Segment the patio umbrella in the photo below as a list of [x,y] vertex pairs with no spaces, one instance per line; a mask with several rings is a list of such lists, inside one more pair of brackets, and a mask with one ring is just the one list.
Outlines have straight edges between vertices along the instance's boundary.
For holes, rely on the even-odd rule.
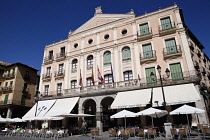
[[152,125],[154,128],[153,118],[159,118],[165,116],[168,112],[166,110],[162,110],[150,107],[150,108],[144,110],[136,113],[138,115],[146,115],[151,117],[152,119]]
[[137,117],[136,113],[126,110],[123,110],[109,117],[113,119],[114,118],[124,118],[125,124],[125,129],[126,127],[126,118],[131,117]]
[[14,119],[10,119],[14,122],[24,122],[26,121],[20,118],[12,118]]
[[174,115],[185,114],[187,115],[188,126],[189,125],[190,127],[189,122],[188,115],[187,114],[198,114],[205,113],[205,110],[204,110],[197,108],[187,105],[184,105],[176,109],[169,113],[170,115]]
[[6,119],[1,117],[0,115],[0,123],[5,123],[6,121]]

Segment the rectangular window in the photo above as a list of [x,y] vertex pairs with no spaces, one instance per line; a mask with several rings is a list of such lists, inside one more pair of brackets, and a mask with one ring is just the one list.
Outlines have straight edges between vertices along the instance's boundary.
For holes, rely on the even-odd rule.
[[27,92],[28,84],[26,83],[24,83],[23,92]]
[[24,106],[25,106],[25,104],[26,96],[24,95],[22,95],[21,101],[21,105]]
[[61,56],[64,56],[65,54],[65,47],[62,47],[60,50]]
[[162,18],[161,20],[161,24],[162,30],[167,30],[172,28],[172,26],[171,22],[170,17],[165,17],[167,18]]
[[49,60],[52,60],[53,58],[53,51],[49,51]]
[[153,84],[157,83],[157,78],[153,79],[155,80],[152,79],[150,75],[151,75],[151,72],[153,72],[155,76],[156,77],[155,67],[150,67],[152,68],[147,68],[145,69],[146,77],[147,84]]
[[148,23],[146,23],[138,25],[140,26],[140,34],[141,36],[145,35],[150,34]]
[[50,76],[51,72],[51,67],[47,67],[47,71],[46,76]]
[[91,76],[90,78],[87,78],[87,86],[92,86],[93,85]]
[[170,67],[172,81],[176,81],[183,80],[183,75],[181,65],[180,63],[174,63],[176,64],[171,64],[169,65]]
[[6,88],[8,86],[8,82],[6,82],[5,85]]
[[175,38],[173,38],[171,39],[165,40],[165,42],[167,54],[172,54],[177,53],[177,47],[176,43]]
[[75,89],[76,87],[77,82],[78,81],[74,80],[72,81],[71,82],[71,89]]
[[58,83],[57,86],[57,94],[61,94],[62,92],[62,83]]
[[45,85],[44,94],[44,95],[48,95],[49,93],[49,85]]
[[132,71],[127,71],[125,72],[124,73],[124,81],[126,81],[133,80],[133,76]]
[[8,100],[9,94],[6,94],[4,100],[4,105],[7,104]]
[[104,80],[105,84],[112,83],[112,76],[113,75],[109,74],[104,76]]
[[59,68],[58,73],[63,73],[63,65],[65,64],[59,64]]
[[152,45],[150,44],[144,44],[146,45],[142,45],[143,53],[143,58],[145,59],[154,57],[153,56]]

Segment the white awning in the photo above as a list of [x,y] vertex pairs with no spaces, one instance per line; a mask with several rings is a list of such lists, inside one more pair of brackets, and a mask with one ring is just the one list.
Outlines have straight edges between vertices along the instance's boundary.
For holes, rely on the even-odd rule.
[[39,102],[35,104],[22,118],[24,119],[28,118],[35,117],[35,113],[36,115],[36,117],[41,117],[45,115],[51,108],[55,102],[57,100],[46,100],[42,101],[37,101]]
[[[167,105],[169,105],[180,104],[192,102],[195,102],[201,99],[199,94],[194,85],[192,84],[181,84],[183,85],[165,86],[164,89],[165,98]],[[116,97],[111,106],[112,109],[123,108],[142,107],[146,106],[150,101],[151,97],[151,88],[148,89],[136,90],[124,92],[119,92]],[[153,88],[153,96],[152,103],[153,101],[153,106],[162,106],[163,100],[163,96],[161,87],[157,87],[159,88]]]
[[66,113],[70,113],[78,101],[79,99],[79,97],[73,97],[75,98],[71,98],[57,99],[57,100],[54,105],[45,115],[45,117],[50,117],[60,115]]

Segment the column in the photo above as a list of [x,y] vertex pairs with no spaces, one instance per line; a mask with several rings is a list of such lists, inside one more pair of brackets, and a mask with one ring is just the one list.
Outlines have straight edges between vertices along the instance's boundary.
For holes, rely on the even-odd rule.
[[[147,124],[146,116],[140,116],[141,123],[141,127],[148,125]],[[146,109],[145,107],[140,107],[140,111],[142,111]]]
[[102,108],[99,103],[98,105],[97,103],[96,110],[96,127],[100,128],[99,129],[100,135],[103,131],[103,125],[101,121],[101,118]]
[[137,38],[137,34],[136,23],[134,22],[132,23],[133,35],[133,39],[136,40]]
[[121,73],[121,71],[119,71],[120,66],[119,63],[119,58],[118,47],[116,47],[118,46],[114,47],[114,57],[111,58],[114,58],[114,61],[111,61],[115,63],[112,64],[113,69],[114,73],[113,71],[114,75],[114,79],[115,77],[114,81],[117,82],[120,80],[119,77]]
[[8,108],[7,113],[6,119],[7,118],[11,118],[12,116],[12,111],[13,109],[12,108]]
[[[191,72],[195,70],[194,67],[193,62],[191,58],[191,55],[189,45],[187,38],[187,36],[185,32],[186,31],[181,31],[183,32],[179,32],[181,39],[184,52],[185,58],[186,56],[186,61],[188,66],[186,67],[188,67],[188,71],[192,71]],[[190,73],[193,74],[195,73]]]
[[113,28],[114,38],[114,44],[115,44],[119,43],[117,41],[117,34],[116,27]]

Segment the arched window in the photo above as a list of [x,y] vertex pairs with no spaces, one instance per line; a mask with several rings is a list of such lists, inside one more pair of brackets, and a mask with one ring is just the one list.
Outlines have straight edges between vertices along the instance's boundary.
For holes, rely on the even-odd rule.
[[87,58],[87,65],[90,66],[88,65],[93,65],[93,55],[89,55]]
[[132,71],[125,71],[124,74],[124,81],[126,81],[133,80],[133,76]]
[[111,64],[111,52],[110,51],[106,51],[103,56],[104,65],[106,66]]
[[71,89],[75,89],[77,84],[77,80],[72,80],[71,83]]
[[75,58],[72,62],[72,69],[73,69],[77,68],[78,62],[77,58],[76,60]]
[[123,48],[122,51],[122,60],[123,62],[127,62],[131,60],[131,52],[129,47],[127,46]]

